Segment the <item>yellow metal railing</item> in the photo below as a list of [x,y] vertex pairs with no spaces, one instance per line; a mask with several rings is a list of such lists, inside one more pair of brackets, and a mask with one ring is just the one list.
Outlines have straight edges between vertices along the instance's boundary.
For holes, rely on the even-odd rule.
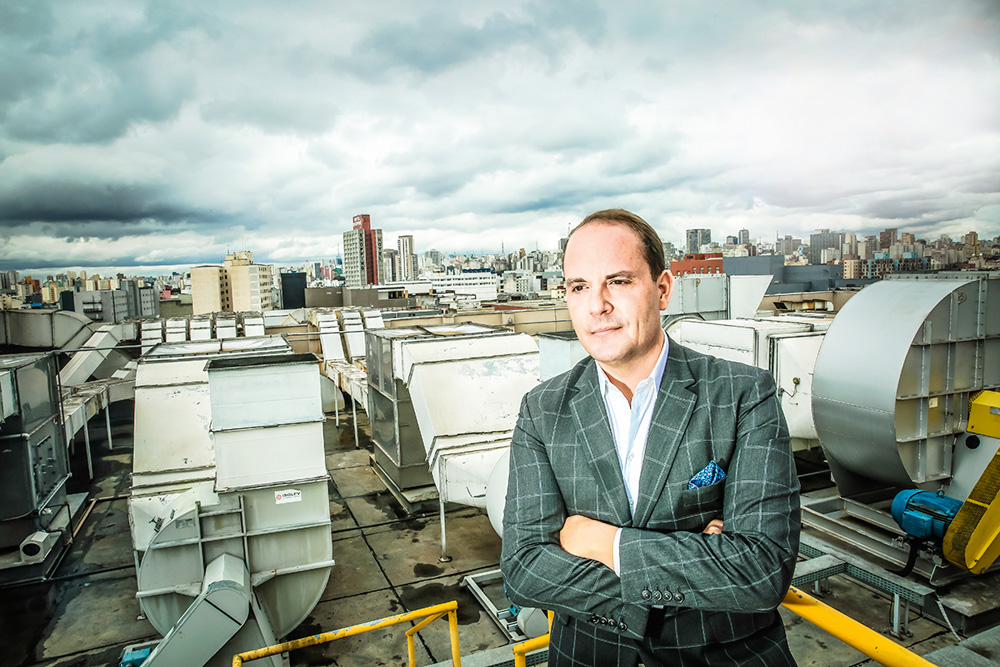
[[234,655],[232,662],[233,667],[239,667],[246,662],[302,648],[331,642],[343,638],[357,635],[399,624],[423,619],[416,625],[406,631],[409,661],[410,667],[415,667],[415,654],[414,635],[429,624],[447,614],[449,624],[453,666],[460,667],[461,660],[458,636],[457,600],[411,612],[356,625],[330,632],[315,635]]
[[931,662],[848,616],[829,606],[795,587],[791,586],[782,603],[784,607],[860,651],[880,664],[889,667],[934,667]]
[[[791,586],[782,603],[786,608],[853,647],[882,665],[889,667],[934,667],[933,663],[848,616],[838,611],[795,587]],[[515,667],[526,667],[526,654],[548,646],[550,636],[546,634],[514,645],[513,650]],[[549,612],[550,629],[553,613]]]
[[[528,653],[548,646],[550,634],[547,634],[518,643],[513,647],[514,661],[514,667],[526,667],[526,654]],[[550,631],[553,620],[553,612],[548,610],[547,614]]]

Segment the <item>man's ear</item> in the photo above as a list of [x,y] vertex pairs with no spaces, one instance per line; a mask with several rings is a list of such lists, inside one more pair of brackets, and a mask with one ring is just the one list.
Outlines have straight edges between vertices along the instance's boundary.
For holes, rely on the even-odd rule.
[[657,285],[659,296],[659,307],[661,311],[666,310],[667,306],[672,295],[674,283],[674,278],[668,268],[662,272],[657,280]]

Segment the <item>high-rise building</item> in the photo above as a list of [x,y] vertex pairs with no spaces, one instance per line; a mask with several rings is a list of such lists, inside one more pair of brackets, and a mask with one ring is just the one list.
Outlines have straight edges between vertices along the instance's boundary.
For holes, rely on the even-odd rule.
[[698,254],[702,245],[711,244],[711,231],[708,229],[688,229],[686,232],[686,248],[688,254]]
[[0,288],[5,289],[15,289],[15,285],[17,284],[19,279],[18,272],[14,270],[7,270],[0,272]]
[[191,267],[192,313],[197,314],[232,311],[226,274],[222,266],[214,265],[204,265]]
[[371,229],[370,215],[366,214],[353,216],[353,230],[343,233],[344,245],[344,271],[347,287],[357,287],[380,284],[379,266],[382,255],[382,229]]
[[399,252],[391,248],[383,249],[383,265],[380,274],[383,284],[389,283],[401,280],[401,265]]
[[843,233],[832,232],[828,229],[822,229],[815,233],[810,235],[810,239],[808,255],[808,260],[810,264],[817,265],[826,263],[823,258],[823,250],[831,248],[835,248],[839,252],[842,245],[843,237]]
[[745,229],[740,229],[738,233],[738,244],[749,244],[750,242],[749,230]]
[[896,243],[898,228],[888,228],[879,233],[879,250],[885,250]]
[[274,304],[272,290],[275,286],[274,274],[271,265],[254,264],[252,251],[240,251],[226,255],[223,266],[212,265],[192,267],[191,271],[192,291],[192,311],[194,315],[215,312],[260,312],[271,310]]
[[848,256],[858,255],[858,242],[856,233],[844,233],[841,249],[842,256],[845,260]]
[[973,231],[963,235],[963,249],[967,257],[972,257],[980,254],[981,253],[979,241],[977,232]]
[[417,277],[417,262],[414,250],[413,235],[401,235],[398,239],[398,260],[400,268],[397,280],[415,280]]

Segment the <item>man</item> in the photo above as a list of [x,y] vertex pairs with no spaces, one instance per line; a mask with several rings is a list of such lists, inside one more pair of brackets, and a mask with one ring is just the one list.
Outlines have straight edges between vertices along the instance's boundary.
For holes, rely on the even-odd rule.
[[576,335],[591,356],[563,374],[536,387],[524,397],[510,450],[510,473],[504,520],[502,568],[509,597],[516,604],[555,611],[549,650],[549,666],[580,665],[794,665],[776,608],[786,594],[797,551],[799,524],[798,487],[787,432],[771,376],[766,371],[700,354],[669,340],[660,326],[660,311],[667,307],[673,285],[656,232],[639,216],[619,209],[590,214],[571,232],[564,258],[568,306]]

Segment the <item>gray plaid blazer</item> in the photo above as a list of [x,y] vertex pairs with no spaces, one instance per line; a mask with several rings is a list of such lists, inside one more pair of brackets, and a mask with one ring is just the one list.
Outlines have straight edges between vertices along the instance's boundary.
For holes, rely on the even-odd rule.
[[[644,640],[651,607],[663,606],[665,618],[655,643],[682,648],[736,640],[759,633],[785,595],[793,571],[800,525],[797,480],[786,427],[771,375],[764,370],[703,355],[670,341],[666,366],[650,426],[635,513],[631,513],[594,361],[588,357],[569,371],[534,388],[523,399],[511,446],[501,565],[509,598],[516,604],[556,611],[556,622],[575,620],[578,634],[589,630],[605,639]],[[623,528],[620,546],[621,577],[599,562],[572,556],[560,548],[558,533],[569,514],[579,514]],[[713,460],[727,472],[725,480],[713,485],[688,490],[689,480]],[[715,517],[725,520],[722,535],[705,535],[700,531]]]

